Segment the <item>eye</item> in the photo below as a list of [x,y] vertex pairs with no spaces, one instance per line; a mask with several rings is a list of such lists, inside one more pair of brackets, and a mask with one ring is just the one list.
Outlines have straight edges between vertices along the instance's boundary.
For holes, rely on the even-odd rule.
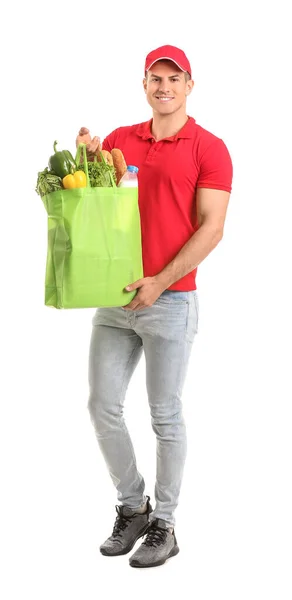
[[152,77],[152,79],[150,80],[154,81],[158,81],[158,78]]
[[171,81],[174,82],[178,82],[179,80],[177,77],[176,78],[172,78]]

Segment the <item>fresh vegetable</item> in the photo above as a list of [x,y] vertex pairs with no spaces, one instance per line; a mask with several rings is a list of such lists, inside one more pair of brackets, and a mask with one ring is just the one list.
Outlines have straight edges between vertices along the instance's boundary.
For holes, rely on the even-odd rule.
[[36,191],[40,197],[58,190],[63,189],[62,182],[61,178],[54,174],[48,171],[47,167],[44,171],[38,173],[38,175],[36,187]]
[[81,170],[79,170],[75,172],[73,176],[76,182],[76,187],[86,187],[87,183],[87,181],[86,174]]
[[86,176],[84,171],[80,170],[78,170],[73,174],[69,174],[64,177],[62,181],[63,185],[65,189],[70,189],[86,187]]
[[83,143],[79,145],[75,161],[69,151],[57,151],[57,143],[55,140],[54,145],[55,154],[49,158],[49,167],[38,173],[36,188],[36,192],[42,197],[58,190],[67,189],[83,188],[90,184],[91,187],[111,187],[119,182],[127,167],[122,151],[115,147],[110,153],[105,150],[101,150],[98,155],[94,157],[94,162],[87,161],[87,172],[84,163],[80,163],[81,153],[86,151],[86,147]]
[[58,142],[56,140],[54,143],[54,150],[55,154],[50,157],[49,162],[49,166],[50,170],[58,176],[63,178],[67,175],[76,172],[76,164],[71,154],[68,150],[61,151],[57,151],[56,147]]
[[[97,161],[93,162],[88,161],[88,171],[90,183],[91,187],[112,187],[111,175],[116,183],[116,176],[114,167],[102,160],[101,162]],[[78,169],[84,171],[84,165],[85,164],[81,163],[78,165]]]

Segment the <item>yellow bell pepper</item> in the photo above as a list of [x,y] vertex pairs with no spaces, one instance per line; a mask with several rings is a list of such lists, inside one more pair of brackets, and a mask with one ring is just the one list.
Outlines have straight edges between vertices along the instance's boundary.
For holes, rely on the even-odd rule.
[[73,174],[69,174],[65,176],[62,180],[63,185],[65,189],[70,189],[86,187],[86,175],[83,171],[79,170],[80,171],[77,171]]

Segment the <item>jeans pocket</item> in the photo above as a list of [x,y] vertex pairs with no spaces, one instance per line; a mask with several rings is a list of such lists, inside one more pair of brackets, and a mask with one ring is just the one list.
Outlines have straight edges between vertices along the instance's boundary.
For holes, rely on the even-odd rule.
[[184,305],[188,303],[188,292],[182,292],[170,290],[166,290],[158,297],[159,298],[155,301],[158,302],[166,304],[172,304],[175,306],[180,305]]
[[176,306],[181,305],[185,305],[189,302],[188,301],[183,299],[179,299],[175,298],[176,299],[169,299],[161,296],[157,298],[156,302],[158,303],[171,305]]

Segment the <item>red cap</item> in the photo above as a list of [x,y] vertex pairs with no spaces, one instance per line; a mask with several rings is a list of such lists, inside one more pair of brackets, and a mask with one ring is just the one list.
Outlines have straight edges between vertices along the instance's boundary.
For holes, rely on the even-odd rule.
[[169,45],[164,45],[152,51],[147,55],[145,63],[145,73],[149,70],[155,62],[163,59],[170,60],[176,64],[182,71],[187,72],[192,76],[190,63],[185,54],[182,50],[176,47]]

